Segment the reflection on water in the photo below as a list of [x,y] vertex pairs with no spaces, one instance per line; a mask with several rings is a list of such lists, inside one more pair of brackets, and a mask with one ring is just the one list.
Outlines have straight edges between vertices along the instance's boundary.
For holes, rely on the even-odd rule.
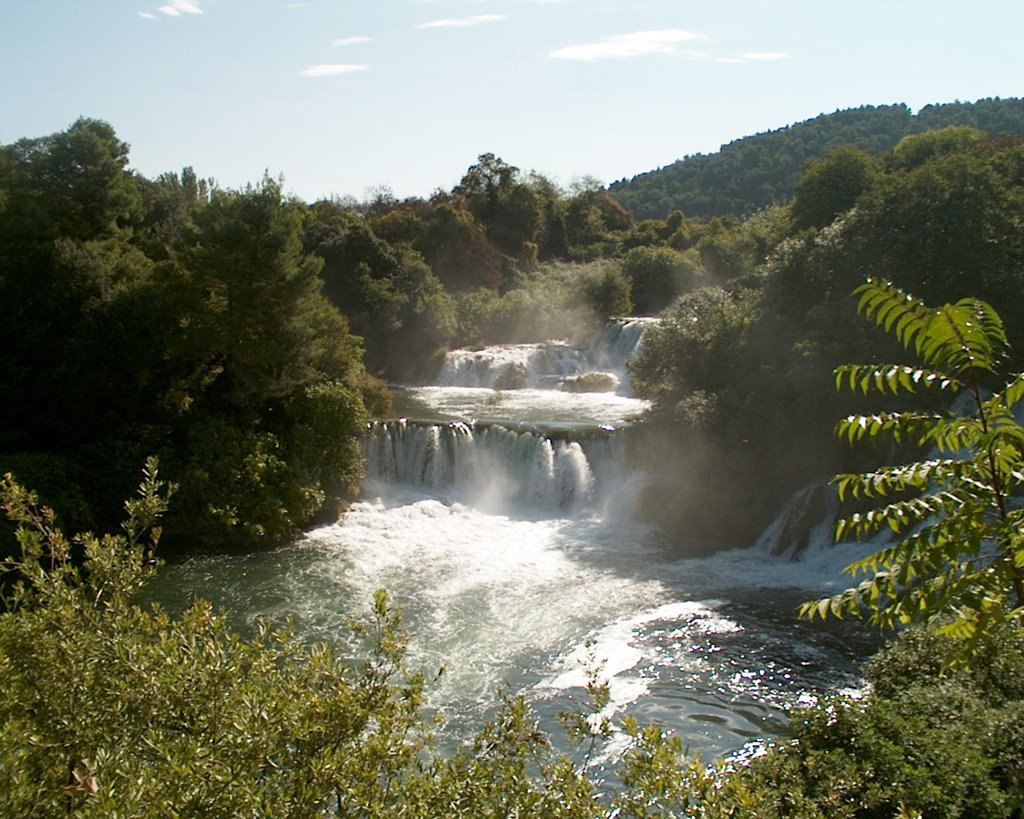
[[487,388],[430,386],[397,389],[393,415],[428,420],[465,420],[551,423],[553,419],[565,424],[593,424],[620,427],[637,418],[649,405],[648,401],[609,393],[578,393],[538,389],[496,390]]

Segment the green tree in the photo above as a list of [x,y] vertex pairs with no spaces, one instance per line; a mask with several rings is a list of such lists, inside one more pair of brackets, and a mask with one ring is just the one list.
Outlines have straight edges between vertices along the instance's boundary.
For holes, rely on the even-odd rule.
[[361,368],[359,343],[349,334],[346,321],[323,296],[319,276],[322,261],[302,251],[300,206],[283,198],[279,184],[266,176],[259,184],[240,191],[217,191],[197,218],[198,232],[186,255],[187,268],[194,278],[193,290],[202,300],[193,319],[198,339],[207,344],[211,362],[221,369],[218,379],[226,397],[245,403],[279,398],[324,376],[352,381]]
[[[325,294],[349,320],[353,331],[363,338],[366,348],[366,365],[373,372],[384,372],[394,380],[406,380],[422,376],[420,369],[447,346],[454,333],[454,311],[449,297],[420,254],[404,241],[389,242],[380,238],[369,224],[333,207],[318,205],[314,210],[314,218],[305,231],[305,245],[325,262],[321,273]],[[403,212],[395,210],[388,216],[401,216]]]
[[821,159],[809,162],[795,190],[792,207],[793,218],[798,228],[816,227],[821,228],[831,223],[835,217],[852,207],[860,195],[873,186],[877,163],[868,155],[849,146],[845,146],[829,153]]
[[855,513],[839,522],[836,537],[863,537],[891,529],[898,542],[847,567],[852,576],[868,575],[859,585],[833,597],[803,605],[803,616],[867,616],[871,622],[885,628],[949,618],[941,631],[965,640],[965,652],[973,652],[1005,622],[1024,618],[1024,512],[1010,502],[1024,485],[1024,431],[1013,415],[1024,394],[1024,375],[1018,375],[990,394],[985,389],[1009,351],[1004,326],[996,311],[985,302],[969,298],[934,309],[887,283],[871,280],[856,290],[861,314],[894,334],[901,344],[920,358],[924,366],[887,364],[847,365],[836,370],[836,384],[867,394],[898,395],[934,389],[951,401],[959,394],[970,409],[930,413],[917,410],[849,416],[838,424],[837,434],[851,442],[885,439],[934,451],[936,455],[859,474],[843,474],[834,478],[841,498],[884,501],[880,508]]
[[597,316],[602,320],[629,315],[632,311],[631,282],[619,269],[610,266],[599,273],[585,280],[583,285],[586,298]]
[[18,220],[17,228],[33,238],[44,236],[51,239],[60,236],[76,240],[103,238],[135,223],[142,215],[140,191],[132,174],[127,171],[129,146],[118,138],[110,124],[99,120],[80,118],[66,130],[44,137],[21,140],[2,149],[10,161],[3,170],[11,175],[4,181],[9,197],[7,216]]
[[631,284],[631,295],[634,306],[642,314],[655,314],[665,308],[678,296],[692,287],[696,278],[696,267],[686,255],[667,247],[639,246],[628,251],[622,259],[622,272]]
[[419,247],[435,275],[451,293],[477,287],[500,288],[506,280],[506,273],[501,254],[488,239],[484,229],[469,212],[443,202],[435,208],[433,218]]

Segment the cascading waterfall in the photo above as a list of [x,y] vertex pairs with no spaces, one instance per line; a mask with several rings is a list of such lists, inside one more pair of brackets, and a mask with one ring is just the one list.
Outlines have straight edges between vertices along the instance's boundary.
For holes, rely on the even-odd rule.
[[403,420],[370,423],[365,441],[368,480],[402,484],[430,491],[440,491],[481,508],[495,509],[509,503],[528,504],[547,510],[574,511],[595,502],[596,478],[591,462],[598,459],[610,460],[620,448],[609,431],[583,442],[553,438],[531,431],[519,431],[499,425],[472,426],[461,421],[445,424],[412,422]]
[[[778,559],[800,526],[781,523],[756,547],[692,558],[706,549],[667,539],[633,515],[634,499],[647,480],[641,466],[627,458],[630,420],[647,406],[629,395],[625,366],[652,321],[625,318],[613,323],[584,351],[559,343],[502,346],[450,353],[436,385],[399,390],[397,403],[405,417],[369,423],[364,446],[367,470],[362,497],[338,523],[313,530],[297,543],[274,552],[198,559],[168,568],[161,577],[165,603],[200,595],[234,610],[241,626],[261,617],[292,620],[300,636],[347,646],[345,624],[365,613],[374,590],[383,587],[404,607],[411,634],[411,667],[447,671],[430,689],[430,703],[449,718],[449,735],[456,745],[473,732],[493,707],[498,690],[525,692],[551,738],[559,737],[557,714],[586,698],[581,662],[592,655],[611,684],[607,714],[617,720],[624,711],[675,730],[692,750],[711,756],[732,753],[749,741],[784,733],[786,708],[817,691],[854,683],[859,633],[841,623],[815,627],[793,620],[795,603],[843,584],[835,566],[805,548],[797,561]],[[621,379],[618,392],[572,392],[571,382],[599,373]]]
[[476,350],[462,349],[449,352],[437,378],[438,386],[487,388],[500,390],[551,387],[557,385],[561,379],[579,374],[587,367],[584,353],[565,344],[550,342],[545,344],[515,345],[499,345]]
[[761,534],[754,546],[773,556],[793,559],[809,551],[820,551],[832,544],[832,535],[839,511],[838,495],[834,489],[826,484],[812,484],[795,493]]
[[587,355],[591,366],[594,370],[611,372],[618,380],[620,393],[629,394],[631,389],[629,374],[626,367],[628,360],[638,353],[642,346],[644,333],[653,324],[658,322],[658,318],[642,317],[628,317],[610,321],[590,345]]
[[537,344],[498,345],[476,349],[460,349],[449,352],[436,379],[439,386],[481,388],[500,390],[535,389],[563,389],[582,392],[618,392],[624,395],[630,395],[626,363],[640,348],[644,331],[658,319],[642,317],[629,317],[610,321],[585,349],[578,349],[561,342],[548,342]]
[[616,372],[623,371],[628,360],[640,350],[644,333],[653,324],[658,322],[658,318],[646,317],[627,317],[610,321],[591,343],[586,355],[593,369],[609,369]]

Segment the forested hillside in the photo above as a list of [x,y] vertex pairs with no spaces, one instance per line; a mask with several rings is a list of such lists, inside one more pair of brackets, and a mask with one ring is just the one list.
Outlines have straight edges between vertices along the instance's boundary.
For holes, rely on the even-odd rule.
[[610,194],[639,219],[663,218],[676,209],[692,217],[745,216],[765,207],[786,202],[792,194],[806,163],[844,145],[876,155],[892,148],[905,136],[952,126],[968,126],[993,134],[1024,134],[1024,99],[998,99],[930,105],[914,114],[907,105],[867,106],[824,114],[784,128],[738,139],[723,146],[718,153],[691,155],[662,168],[613,183],[609,187]]

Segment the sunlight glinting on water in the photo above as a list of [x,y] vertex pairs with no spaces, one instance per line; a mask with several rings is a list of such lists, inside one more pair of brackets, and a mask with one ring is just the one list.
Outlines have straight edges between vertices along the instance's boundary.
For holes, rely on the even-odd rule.
[[[625,464],[622,425],[642,404],[627,395],[536,389],[507,390],[455,385],[408,389],[400,399],[432,421],[376,421],[367,431],[364,495],[338,523],[313,530],[294,545],[266,554],[193,560],[170,569],[162,579],[167,600],[198,593],[237,611],[242,620],[292,618],[299,634],[358,654],[346,624],[368,612],[374,590],[384,588],[403,609],[410,634],[410,666],[431,676],[446,669],[429,687],[428,703],[448,717],[450,738],[464,737],[493,709],[500,691],[523,692],[532,700],[545,731],[556,732],[557,711],[585,705],[588,668],[609,683],[608,717],[618,721],[626,712],[675,730],[693,750],[720,756],[784,731],[785,708],[830,687],[855,684],[858,646],[839,625],[823,628],[795,621],[798,600],[832,591],[846,581],[839,572],[863,546],[832,550],[811,543],[795,561],[777,556],[789,518],[801,515],[801,496],[757,546],[700,557],[633,517],[634,499],[646,477]],[[516,372],[566,373],[586,359],[562,346],[524,345],[530,349],[494,348],[456,357],[448,376],[485,380],[512,361]],[[613,329],[604,367],[622,366],[629,346],[639,344],[643,323],[622,322]]]

